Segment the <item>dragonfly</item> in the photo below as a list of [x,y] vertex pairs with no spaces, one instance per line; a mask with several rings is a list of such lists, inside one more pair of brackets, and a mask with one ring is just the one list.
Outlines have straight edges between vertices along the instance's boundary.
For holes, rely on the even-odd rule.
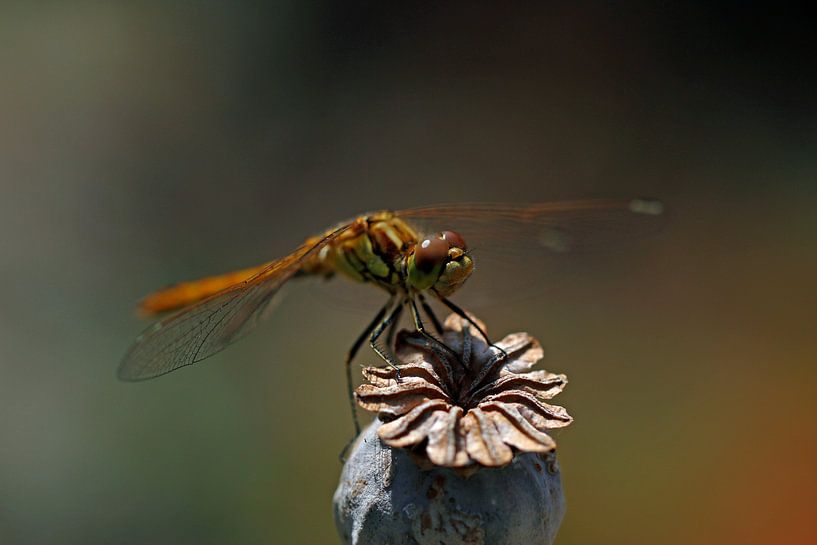
[[[306,277],[342,277],[355,282],[372,285],[385,292],[388,299],[349,349],[344,360],[348,395],[356,434],[361,430],[355,408],[351,363],[367,338],[373,351],[389,365],[396,366],[395,357],[379,342],[385,331],[390,340],[405,308],[410,313],[415,329],[442,352],[447,349],[426,327],[420,308],[440,334],[442,328],[428,301],[433,298],[470,322],[470,316],[450,299],[474,273],[477,258],[490,258],[501,267],[516,260],[535,268],[536,257],[603,248],[656,231],[664,211],[662,202],[644,199],[599,199],[518,204],[502,203],[457,203],[366,213],[340,223],[307,240],[290,254],[251,268],[175,284],[144,297],[138,308],[146,316],[171,313],[143,331],[131,346],[120,365],[118,375],[122,380],[137,381],[156,377],[209,358],[252,331],[274,308],[272,304],[282,287],[291,280]],[[490,345],[490,341],[477,323],[472,322]],[[475,242],[479,252],[473,251],[467,240]],[[513,283],[512,271],[507,281]]]

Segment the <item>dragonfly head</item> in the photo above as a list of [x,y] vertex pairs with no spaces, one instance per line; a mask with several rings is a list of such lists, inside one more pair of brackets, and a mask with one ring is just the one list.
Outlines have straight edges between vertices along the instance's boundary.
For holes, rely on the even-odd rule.
[[473,270],[473,261],[467,253],[467,247],[462,237],[453,231],[444,231],[427,238],[415,246],[408,259],[408,281],[411,287],[420,291],[428,289],[432,289],[442,296],[448,296],[457,290],[467,279]]

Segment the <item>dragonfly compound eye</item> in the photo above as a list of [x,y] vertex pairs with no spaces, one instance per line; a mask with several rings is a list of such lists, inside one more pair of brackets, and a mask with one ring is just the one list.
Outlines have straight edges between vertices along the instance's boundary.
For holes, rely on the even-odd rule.
[[467,247],[465,242],[461,235],[456,232],[452,231],[443,231],[441,234],[442,238],[448,243],[451,248],[458,248],[466,252]]
[[446,260],[448,254],[449,244],[444,240],[436,237],[423,240],[417,247],[415,251],[414,261],[417,269],[423,273],[429,273]]

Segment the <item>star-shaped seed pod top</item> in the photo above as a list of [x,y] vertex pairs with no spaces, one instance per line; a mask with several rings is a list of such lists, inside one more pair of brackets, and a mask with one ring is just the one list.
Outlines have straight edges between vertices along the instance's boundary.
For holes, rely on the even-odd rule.
[[541,345],[527,333],[512,333],[493,346],[488,346],[476,328],[460,316],[452,314],[445,321],[442,341],[449,350],[416,331],[402,331],[398,334],[395,353],[399,361],[399,374],[391,367],[368,367],[362,372],[369,382],[358,387],[356,393],[358,404],[368,411],[376,411],[383,422],[377,431],[381,440],[392,447],[424,452],[430,462],[440,466],[460,468],[476,464],[491,467],[503,466],[511,462],[516,452],[548,453],[556,449],[555,441],[545,432],[570,425],[572,419],[565,409],[545,402],[562,391],[567,382],[567,376],[531,369],[543,356]]

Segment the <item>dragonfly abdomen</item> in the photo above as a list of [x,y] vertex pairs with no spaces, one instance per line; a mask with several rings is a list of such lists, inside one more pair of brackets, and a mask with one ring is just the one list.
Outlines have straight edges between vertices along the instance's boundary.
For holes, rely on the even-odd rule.
[[265,263],[258,266],[190,281],[181,282],[150,294],[143,298],[139,304],[139,313],[145,315],[153,315],[186,307],[248,279],[263,271],[270,263]]

